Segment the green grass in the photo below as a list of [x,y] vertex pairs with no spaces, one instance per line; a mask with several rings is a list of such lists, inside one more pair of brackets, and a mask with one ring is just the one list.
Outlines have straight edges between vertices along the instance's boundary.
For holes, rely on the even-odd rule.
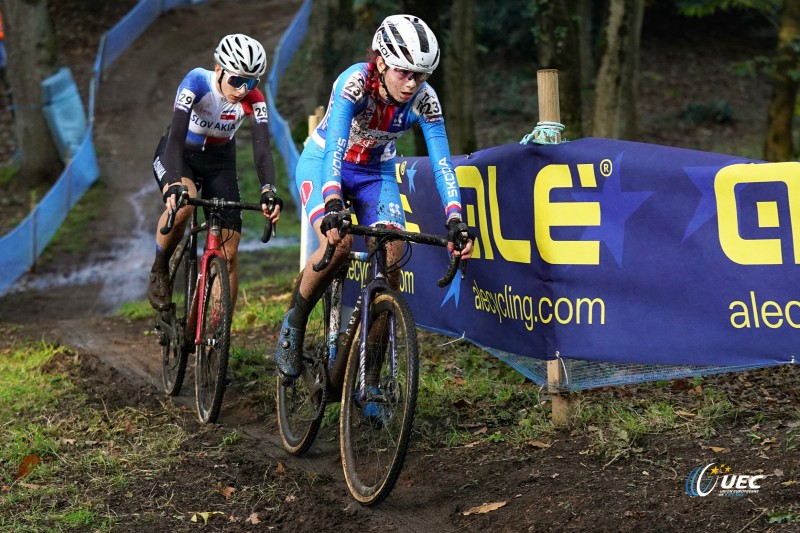
[[18,176],[19,172],[18,166],[10,164],[6,164],[4,165],[0,165],[0,187],[4,187],[10,185],[14,179]]
[[96,219],[101,210],[101,203],[107,200],[107,185],[104,180],[100,179],[93,184],[69,212],[64,222],[60,227],[38,261],[50,261],[59,254],[86,254],[90,248],[93,236],[89,229],[89,224]]
[[[176,460],[174,452],[186,438],[186,433],[171,421],[168,413],[147,413],[131,408],[113,410],[92,404],[73,384],[67,370],[74,364],[74,355],[63,348],[44,343],[25,343],[5,349],[0,360],[0,423],[0,465],[3,465],[0,496],[0,531],[74,530],[110,531],[116,520],[101,502],[111,492],[122,489],[142,475],[151,475],[168,468]],[[39,459],[26,475],[16,479],[23,460],[34,456]]]
[[147,300],[140,300],[138,301],[132,301],[123,303],[115,312],[115,314],[129,320],[134,320],[146,318],[152,318],[154,315],[154,310]]

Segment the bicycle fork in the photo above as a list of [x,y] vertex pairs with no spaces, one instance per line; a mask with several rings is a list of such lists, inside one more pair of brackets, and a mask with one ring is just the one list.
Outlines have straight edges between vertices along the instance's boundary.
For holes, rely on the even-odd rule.
[[[221,245],[221,232],[220,227],[216,220],[212,219],[205,250],[200,260],[200,266],[195,294],[193,301],[191,317],[191,323],[197,323],[195,334],[195,345],[200,346],[203,342],[203,332],[205,328],[205,313],[202,312],[207,304],[206,298],[213,298],[213,295],[209,294],[209,285],[210,281],[208,277],[211,260],[215,257],[220,257],[225,260],[224,256],[220,253]],[[206,341],[209,347],[214,347],[215,339],[212,337]]]

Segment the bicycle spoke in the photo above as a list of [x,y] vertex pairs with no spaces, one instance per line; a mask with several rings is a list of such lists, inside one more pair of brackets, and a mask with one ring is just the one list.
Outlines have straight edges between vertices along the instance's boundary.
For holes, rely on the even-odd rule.
[[[301,455],[307,451],[315,439],[325,412],[326,396],[328,381],[327,369],[326,336],[328,321],[329,295],[325,294],[312,311],[307,322],[303,346],[301,377],[285,382],[281,378],[277,380],[276,400],[278,409],[278,427],[285,450],[294,455]],[[301,277],[297,279],[295,290],[298,290]]]
[[383,500],[393,488],[402,467],[409,441],[416,402],[418,362],[416,332],[411,312],[406,302],[393,293],[383,293],[377,297],[370,312],[371,319],[363,384],[359,369],[359,342],[354,343],[348,363],[343,396],[340,439],[345,477],[351,493],[363,505],[374,505]]
[[187,261],[176,261],[173,267],[170,278],[172,282],[172,304],[170,310],[158,312],[157,327],[159,331],[159,341],[162,347],[162,381],[166,394],[173,396],[179,394],[183,383],[188,357],[188,348],[184,340],[184,333],[186,325],[188,304],[195,278],[195,271],[189,266]]
[[203,330],[195,369],[196,401],[198,416],[202,422],[215,422],[218,416],[225,388],[230,339],[231,310],[230,291],[227,268],[223,259],[215,256],[209,264],[206,286],[206,298],[203,313]]

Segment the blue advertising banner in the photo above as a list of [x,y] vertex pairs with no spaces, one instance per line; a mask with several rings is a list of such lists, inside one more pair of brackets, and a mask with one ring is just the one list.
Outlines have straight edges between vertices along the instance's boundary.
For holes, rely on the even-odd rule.
[[[730,156],[631,142],[589,138],[559,145],[505,145],[454,158],[466,220],[476,237],[476,251],[464,278],[441,290],[434,283],[446,270],[447,258],[444,249],[414,245],[411,260],[403,269],[401,290],[406,294],[420,326],[464,337],[481,345],[529,357],[548,359],[557,356],[594,361],[688,365],[743,365],[793,361],[800,348],[800,163],[764,163]],[[409,230],[444,234],[443,213],[428,158],[400,158],[397,173]],[[349,277],[358,279],[359,268],[353,267]]]

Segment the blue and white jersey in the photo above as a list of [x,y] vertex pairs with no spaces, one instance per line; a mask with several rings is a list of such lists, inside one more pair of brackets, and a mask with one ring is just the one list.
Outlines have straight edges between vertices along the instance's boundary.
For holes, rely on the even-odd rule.
[[240,102],[231,103],[223,96],[218,87],[215,71],[197,68],[187,74],[179,86],[174,103],[174,109],[190,113],[189,127],[186,139],[186,146],[195,149],[202,149],[207,146],[216,146],[230,142],[247,115],[252,115],[256,123],[268,124],[268,113],[264,95],[256,88],[248,92]]
[[406,104],[397,105],[370,96],[366,90],[368,63],[357,63],[346,70],[335,80],[325,116],[311,136],[312,141],[324,149],[323,172],[323,197],[336,193],[341,196],[341,168],[343,162],[377,168],[380,164],[396,157],[395,140],[416,123],[420,125],[425,138],[438,190],[448,219],[461,214],[460,193],[455,173],[452,166],[442,110],[436,92],[426,81]]

